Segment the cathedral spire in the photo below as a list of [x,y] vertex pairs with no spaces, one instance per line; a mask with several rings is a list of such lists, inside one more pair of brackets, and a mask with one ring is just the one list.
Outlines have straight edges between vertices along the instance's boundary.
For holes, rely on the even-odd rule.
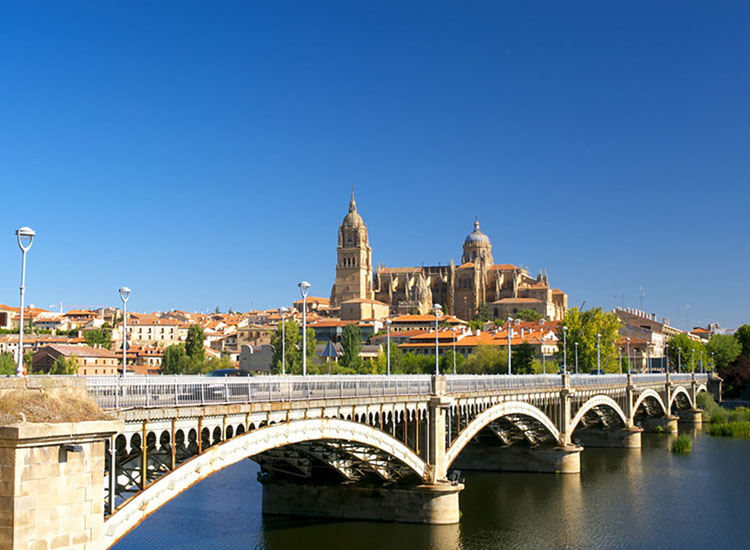
[[354,186],[352,186],[351,189],[351,198],[349,206],[349,212],[351,213],[356,212],[356,204],[354,196]]
[[480,226],[477,215],[475,215],[474,230],[476,232],[480,230]]

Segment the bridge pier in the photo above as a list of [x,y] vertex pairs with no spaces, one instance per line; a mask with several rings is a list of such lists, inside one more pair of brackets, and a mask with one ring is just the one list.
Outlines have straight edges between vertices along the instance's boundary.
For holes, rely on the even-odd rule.
[[657,427],[661,427],[663,432],[677,433],[679,416],[669,415],[669,416],[650,418],[645,418],[639,421],[645,432],[652,432],[656,431]]
[[330,484],[298,483],[271,478],[261,478],[263,514],[317,517],[430,524],[451,524],[459,522],[459,494],[464,485],[445,482],[412,486],[381,486],[350,484]]
[[679,418],[679,423],[694,424],[702,424],[702,409],[688,409],[690,410],[679,411],[675,411],[675,412]]
[[577,474],[581,472],[580,459],[580,454],[583,448],[579,446],[570,444],[563,447],[500,447],[476,445],[467,445],[463,450],[454,463],[454,467],[459,469],[502,472],[527,472]]
[[28,423],[0,426],[0,550],[14,550],[44,548],[97,549],[102,548],[104,512],[103,508],[105,455],[105,440],[123,427],[121,422],[91,421],[89,422],[48,424]]
[[590,447],[615,448],[641,448],[641,437],[642,429],[634,426],[621,429],[609,430],[600,430],[596,429],[586,430],[577,430],[574,433],[574,440],[585,448]]

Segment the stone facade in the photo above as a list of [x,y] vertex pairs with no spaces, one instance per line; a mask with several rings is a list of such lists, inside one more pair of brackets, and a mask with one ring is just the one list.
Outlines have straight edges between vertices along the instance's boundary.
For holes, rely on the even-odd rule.
[[372,250],[369,244],[367,228],[359,214],[352,194],[348,213],[339,229],[336,276],[331,295],[331,306],[337,308],[347,301],[358,299],[373,300],[387,304],[392,314],[424,314],[431,311],[435,302],[445,306],[448,313],[463,319],[473,319],[484,305],[491,317],[504,319],[523,309],[533,309],[549,320],[561,320],[567,310],[567,295],[558,289],[551,288],[546,273],[533,277],[527,269],[510,264],[494,264],[490,239],[481,231],[478,219],[474,222],[474,230],[464,240],[461,265],[456,266],[452,260],[448,265],[392,268],[379,265],[373,276],[372,265]]

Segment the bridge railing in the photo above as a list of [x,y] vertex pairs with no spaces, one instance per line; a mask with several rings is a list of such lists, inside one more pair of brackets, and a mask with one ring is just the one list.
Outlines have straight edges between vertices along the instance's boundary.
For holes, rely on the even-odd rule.
[[418,376],[401,375],[389,376],[287,376],[221,377],[179,376],[129,376],[125,378],[105,376],[92,376],[86,378],[88,394],[104,409],[141,408],[179,406],[195,406],[217,404],[259,402],[277,402],[319,399],[382,396],[428,395],[432,392],[431,379],[428,375]]
[[551,374],[547,375],[446,375],[447,393],[461,393],[500,390],[559,388],[562,382],[562,376]]

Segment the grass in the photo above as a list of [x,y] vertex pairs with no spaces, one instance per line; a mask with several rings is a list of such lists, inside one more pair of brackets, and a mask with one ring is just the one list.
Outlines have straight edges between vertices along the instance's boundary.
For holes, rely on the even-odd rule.
[[709,429],[709,434],[715,436],[742,438],[750,439],[750,422],[744,421],[739,422],[720,422],[712,423]]
[[6,392],[0,400],[0,425],[22,422],[54,423],[87,421],[88,420],[105,420],[110,419],[99,407],[96,403],[77,394],[57,392],[53,394],[40,389],[32,390],[25,389]]
[[692,441],[689,437],[685,435],[681,435],[674,439],[671,449],[673,453],[680,454],[687,454],[691,453],[692,449]]

